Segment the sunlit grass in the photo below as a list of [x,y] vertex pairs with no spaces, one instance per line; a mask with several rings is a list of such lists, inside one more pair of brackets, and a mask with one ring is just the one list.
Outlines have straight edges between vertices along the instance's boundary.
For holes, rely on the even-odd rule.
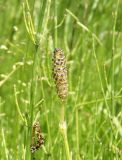
[[[34,158],[37,160],[41,159],[64,160],[76,160],[85,159],[94,160],[99,159],[121,160],[122,150],[122,104],[122,76],[121,72],[122,68],[122,24],[121,20],[122,14],[122,2],[113,0],[109,1],[105,0],[83,1],[63,0],[59,1],[43,0],[25,0],[22,2],[15,0],[4,1],[0,0],[0,7],[1,12],[0,17],[0,106],[0,124],[1,128],[0,137],[0,160],[29,160]],[[64,52],[67,60],[68,76],[68,97],[64,107],[64,120],[61,124],[61,108],[62,104],[57,94],[52,74],[52,59],[54,48],[61,48]],[[30,149],[32,134],[32,128],[33,122],[40,122],[41,130],[44,136],[45,142],[41,148],[32,155]]]

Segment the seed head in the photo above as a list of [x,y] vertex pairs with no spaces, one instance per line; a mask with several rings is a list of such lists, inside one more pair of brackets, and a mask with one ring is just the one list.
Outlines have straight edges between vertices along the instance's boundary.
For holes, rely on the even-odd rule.
[[31,149],[30,147],[31,153],[33,153],[37,151],[37,150],[41,148],[41,147],[44,143],[44,138],[42,134],[39,122],[35,122],[32,129],[32,140]]
[[58,48],[57,47],[54,51],[53,62],[53,75],[55,82],[57,90],[57,93],[58,95],[61,99],[63,101],[66,99],[68,91],[67,77],[67,73],[66,64],[65,56],[62,50]]

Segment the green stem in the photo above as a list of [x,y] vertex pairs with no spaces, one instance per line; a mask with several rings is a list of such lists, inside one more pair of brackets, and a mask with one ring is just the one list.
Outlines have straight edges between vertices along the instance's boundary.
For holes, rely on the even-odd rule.
[[66,123],[64,119],[65,119],[65,110],[64,103],[65,103],[63,100],[61,110],[61,118],[59,128],[60,126],[59,130],[60,128],[60,132],[63,138],[65,148],[67,160],[71,160],[69,146],[67,136],[67,130]]
[[66,122],[64,121],[62,122],[60,122],[60,132],[63,138],[65,148],[66,154],[66,158],[67,160],[71,160],[70,152],[69,147],[67,135]]
[[[35,46],[35,49],[34,60],[32,72],[32,76],[31,91],[31,97],[30,102],[31,100],[30,107],[30,126],[29,124],[30,130],[29,128],[30,132],[29,130],[30,134],[30,143],[28,144],[31,144],[32,134],[32,129],[33,121],[34,113],[35,99],[35,90],[37,81],[36,78],[37,77],[36,73],[36,69],[38,57],[37,50],[38,52],[38,48],[36,44]],[[31,154],[31,160],[33,160],[34,156],[34,154]]]
[[54,32],[55,36],[54,34],[55,40],[55,49],[57,46],[57,0],[55,0],[55,15],[54,19],[55,27],[55,34]]
[[64,102],[62,102],[61,111],[61,122],[64,122],[65,117],[65,113]]
[[69,146],[67,137],[67,133],[65,133],[67,132],[63,133],[64,142],[66,151],[67,160],[71,160],[70,155]]
[[75,111],[76,115],[76,144],[77,152],[76,150],[77,154],[77,160],[79,160],[79,126],[78,121],[79,117],[78,112],[78,108],[76,108],[76,113]]
[[115,48],[115,32],[117,20],[117,16],[119,3],[119,0],[118,0],[116,9],[115,13],[114,17],[115,15],[114,20],[113,30],[112,45],[112,51],[111,64],[112,68],[111,81],[111,87],[112,85],[111,91],[111,95],[112,109],[112,113],[114,116],[115,111],[114,106],[114,89],[115,91],[114,87],[115,89],[114,81],[115,83],[114,76],[114,62]]

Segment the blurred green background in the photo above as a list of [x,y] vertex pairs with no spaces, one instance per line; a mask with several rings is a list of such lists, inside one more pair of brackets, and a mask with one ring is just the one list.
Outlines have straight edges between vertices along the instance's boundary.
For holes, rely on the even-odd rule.
[[65,104],[65,118],[67,125],[67,139],[72,160],[122,160],[122,72],[121,74],[122,66],[122,1],[109,0],[28,0],[21,1],[17,0],[0,0],[0,143],[0,160],[26,160],[33,159],[30,152],[31,134],[31,129],[33,121],[40,121],[41,129],[45,139],[44,148],[42,147],[35,153],[34,157],[38,160],[46,159],[55,160],[67,160],[64,144],[59,128],[61,104],[56,92],[54,81],[52,77],[52,60],[54,48],[61,48],[64,52],[67,60],[68,78],[68,86],[69,90],[67,100]]

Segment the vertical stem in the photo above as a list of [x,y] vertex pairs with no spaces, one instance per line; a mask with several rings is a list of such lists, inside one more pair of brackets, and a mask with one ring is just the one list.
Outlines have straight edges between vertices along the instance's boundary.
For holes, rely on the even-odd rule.
[[61,118],[59,128],[60,126],[60,132],[63,138],[65,148],[66,154],[66,156],[67,160],[71,160],[70,152],[69,147],[67,136],[67,128],[65,118],[65,112],[64,101],[62,101],[61,114]]
[[55,40],[55,49],[57,46],[57,0],[55,0],[55,14],[54,18],[55,28],[55,34],[54,32],[55,36],[54,34]]
[[69,147],[67,136],[67,130],[66,123],[65,121],[61,122],[60,122],[59,128],[60,126],[60,132],[63,138],[65,150],[66,152],[66,158],[67,160],[71,160],[70,152]]
[[[100,69],[98,61],[95,50],[95,46],[94,37],[93,38],[93,54],[96,62],[96,66],[97,70],[100,83],[101,89],[102,94],[103,94],[104,99],[107,109],[107,110],[110,115],[110,110],[107,102],[105,93],[102,81],[102,78],[100,73]],[[111,120],[109,121],[111,122]],[[113,124],[111,124],[111,125],[112,125]]]
[[30,85],[31,89],[30,87],[30,101],[29,116],[30,114],[28,121],[28,131],[27,136],[26,134],[28,140],[27,140],[26,144],[27,142],[26,153],[26,159],[30,159],[33,160],[34,156],[33,154],[30,154],[30,147],[32,136],[32,130],[33,120],[34,112],[35,96],[35,87],[37,82],[36,79],[36,69],[37,55],[38,57],[37,52],[37,47],[34,54],[33,62],[32,75],[31,87]]
[[47,0],[46,5],[45,12],[42,25],[42,36],[44,36],[47,31],[47,27],[49,18],[50,14],[49,16],[50,12],[51,0]]
[[[75,114],[76,130],[76,146],[77,152],[76,159],[79,160],[80,159],[79,156],[79,128],[78,130],[79,126],[79,122],[78,124],[79,117],[78,112],[78,108],[76,108]],[[77,91],[77,93],[75,101],[75,108],[76,106],[76,104],[78,100],[78,97],[79,93],[78,95],[79,91],[79,87],[81,83],[81,77],[79,77]],[[79,72],[79,74],[80,74],[80,73]]]
[[61,111],[61,122],[64,122],[65,117],[65,113],[64,102],[62,102]]
[[66,151],[66,154],[67,160],[71,160],[70,154],[68,141],[67,138],[67,132],[66,134],[67,131],[63,133],[64,143]]
[[6,158],[6,160],[8,160],[8,152],[5,138],[5,133],[3,127],[2,130],[2,141],[4,149],[4,153]]
[[[53,144],[51,142],[51,136],[49,123],[49,119],[47,114],[45,115],[47,126],[48,136],[49,144]],[[44,101],[44,109],[46,113],[46,107],[45,96],[43,84],[42,80],[41,79],[41,84],[42,94]],[[42,68],[43,68],[43,67],[42,66]]]
[[118,0],[116,10],[114,16],[114,22],[113,29],[112,44],[112,54],[111,61],[112,69],[111,84],[112,86],[111,91],[112,105],[112,110],[113,116],[115,112],[114,105],[114,86],[115,88],[114,83],[114,61],[115,47],[115,33],[117,18],[118,8],[119,4],[119,0]]
[[76,156],[77,160],[79,160],[79,126],[78,121],[79,117],[78,112],[78,108],[76,108],[76,113],[75,111],[76,117],[76,142],[77,154],[77,158]]
[[[31,103],[30,112],[30,126],[29,124],[30,130],[30,143],[28,144],[31,144],[32,132],[33,119],[34,113],[35,98],[35,90],[37,81],[36,78],[37,74],[36,76],[36,68],[38,57],[38,52],[37,54],[38,48],[38,47],[36,44],[35,46],[34,61],[33,63],[32,76],[31,91],[31,100],[30,98],[31,102],[30,105]],[[31,160],[33,160],[34,156],[34,154],[31,154]]]

